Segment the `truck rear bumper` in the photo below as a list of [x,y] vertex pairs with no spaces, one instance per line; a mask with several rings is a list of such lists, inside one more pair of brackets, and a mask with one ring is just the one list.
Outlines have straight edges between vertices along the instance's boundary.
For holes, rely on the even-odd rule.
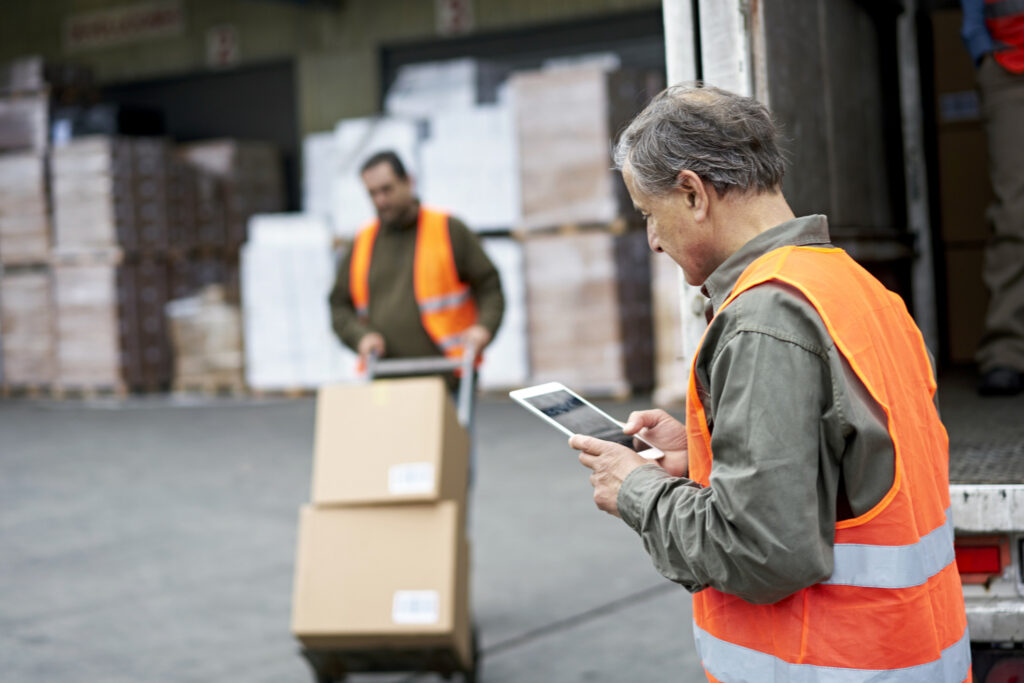
[[967,599],[966,604],[967,617],[971,641],[976,642],[1024,642],[1024,600],[977,600]]

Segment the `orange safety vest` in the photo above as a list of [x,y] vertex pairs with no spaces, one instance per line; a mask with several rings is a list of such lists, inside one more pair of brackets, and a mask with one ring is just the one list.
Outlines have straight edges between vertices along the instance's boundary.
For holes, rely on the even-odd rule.
[[1024,73],[1024,4],[1019,0],[986,0],[984,10],[985,24],[995,44],[993,56],[1004,68],[1013,73]]
[[[932,400],[936,387],[922,337],[901,300],[861,268],[842,250],[833,248],[783,247],[759,257],[744,271],[722,309],[748,289],[767,282],[784,283],[801,292],[816,309],[840,352],[886,415],[895,453],[895,474],[892,488],[874,508],[858,517],[835,523],[834,570],[829,579],[801,590],[771,605],[758,605],[709,587],[693,595],[696,644],[710,681],[843,681],[960,683],[970,680],[970,651],[962,589],[954,555],[948,479],[948,438]],[[711,436],[696,387],[695,358],[686,399],[690,477],[705,487],[715,485]]]
[[[463,352],[462,333],[477,320],[476,307],[469,286],[459,279],[451,243],[447,213],[421,207],[419,214],[414,262],[414,295],[419,308],[423,328],[447,358],[460,359]],[[353,246],[349,275],[351,296],[358,316],[365,321],[369,317],[369,275],[374,243],[379,227],[379,221],[374,221],[365,227],[357,236]]]

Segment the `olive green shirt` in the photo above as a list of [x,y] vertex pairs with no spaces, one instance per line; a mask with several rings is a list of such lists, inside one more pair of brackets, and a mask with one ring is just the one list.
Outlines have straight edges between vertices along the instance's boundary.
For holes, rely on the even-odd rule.
[[[816,310],[799,292],[778,283],[767,283],[745,291],[712,319],[696,360],[696,381],[710,428],[713,462],[710,487],[702,487],[688,478],[673,478],[654,463],[635,469],[623,483],[618,498],[619,514],[640,536],[659,573],[695,592],[709,586],[754,603],[772,603],[832,575],[835,521],[863,514],[877,504],[891,487],[894,475],[894,451],[884,414],[840,354]],[[704,284],[711,311],[718,311],[747,266],[761,255],[785,245],[830,246],[825,216],[811,216],[790,220],[752,239],[717,268]]]
[[[386,348],[385,357],[400,358],[438,356],[443,354],[422,326],[420,312],[415,298],[413,277],[418,218],[418,213],[395,225],[382,225],[374,241],[369,274],[369,303],[367,320],[361,320],[357,315],[351,298],[349,273],[351,250],[342,258],[330,299],[333,328],[342,342],[353,350],[357,349],[360,339],[369,332],[378,332],[384,337]],[[449,217],[448,223],[454,259],[459,278],[470,286],[477,307],[478,323],[495,335],[504,313],[504,301],[498,272],[484,251],[478,237],[456,218]]]

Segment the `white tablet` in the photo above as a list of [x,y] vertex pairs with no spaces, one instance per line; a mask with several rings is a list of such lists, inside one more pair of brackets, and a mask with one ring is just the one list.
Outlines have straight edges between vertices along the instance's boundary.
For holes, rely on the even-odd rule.
[[622,431],[623,425],[601,410],[560,383],[556,381],[515,390],[510,392],[510,397],[563,432],[568,435],[582,434],[617,443],[629,447],[645,458],[654,460],[663,457],[663,452],[636,436],[628,435]]

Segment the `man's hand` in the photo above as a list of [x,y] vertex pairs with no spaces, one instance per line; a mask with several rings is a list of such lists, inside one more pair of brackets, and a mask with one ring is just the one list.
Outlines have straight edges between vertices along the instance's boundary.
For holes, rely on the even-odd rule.
[[364,363],[368,362],[370,354],[374,354],[379,358],[383,357],[386,349],[384,337],[380,334],[375,332],[371,332],[364,335],[360,340],[357,348],[357,352],[360,358]]
[[670,475],[677,477],[688,476],[688,454],[686,430],[684,425],[663,410],[636,411],[631,414],[624,427],[624,433],[639,436],[652,445],[660,449],[665,455],[657,461]]
[[577,434],[570,438],[569,446],[580,451],[579,459],[582,464],[593,471],[590,481],[594,489],[594,500],[598,508],[618,517],[617,497],[623,481],[634,469],[650,462],[639,455],[634,451],[622,445],[592,437]]
[[464,346],[469,347],[473,347],[478,355],[484,349],[491,340],[491,334],[488,329],[475,323],[464,331],[462,339]]

